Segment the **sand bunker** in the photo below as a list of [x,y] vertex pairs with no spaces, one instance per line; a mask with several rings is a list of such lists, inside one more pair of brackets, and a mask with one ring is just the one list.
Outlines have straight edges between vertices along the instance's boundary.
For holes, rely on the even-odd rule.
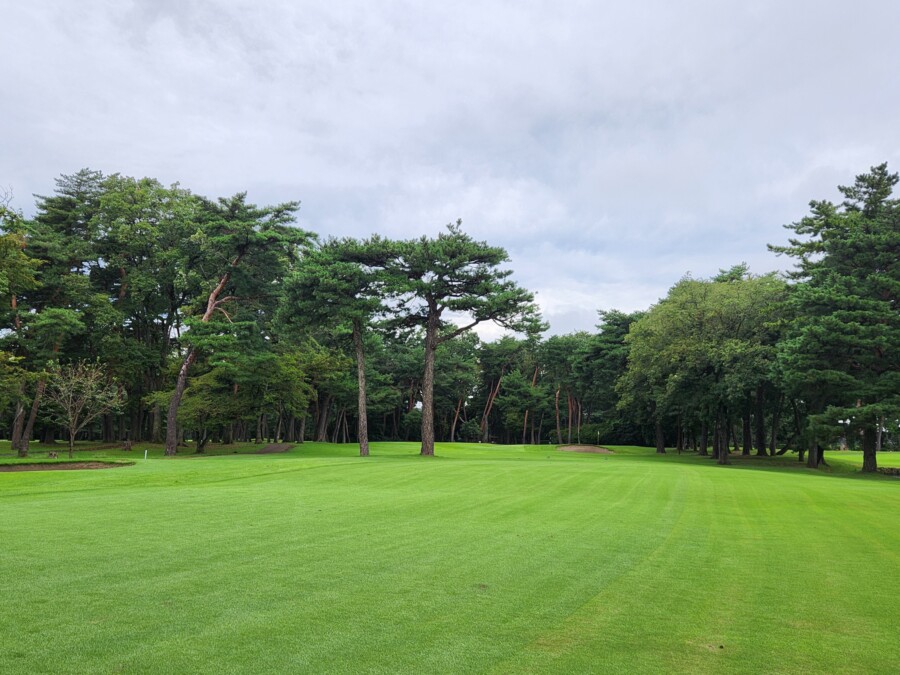
[[0,465],[0,472],[42,471],[63,470],[78,470],[107,469],[116,468],[133,465],[133,463],[80,462],[46,462],[48,463],[26,464],[8,464]]
[[600,454],[614,454],[613,451],[603,447],[588,445],[566,445],[558,448],[558,450],[566,452],[576,452]]

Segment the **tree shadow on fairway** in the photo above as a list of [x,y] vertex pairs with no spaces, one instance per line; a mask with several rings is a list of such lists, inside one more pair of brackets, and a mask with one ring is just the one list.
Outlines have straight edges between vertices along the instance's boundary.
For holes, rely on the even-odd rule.
[[[712,470],[726,470],[755,471],[800,474],[818,477],[882,481],[900,480],[900,478],[882,473],[862,473],[861,468],[862,454],[843,451],[826,451],[825,458],[828,464],[815,469],[807,467],[805,462],[800,462],[796,453],[776,457],[751,455],[747,456],[737,453],[729,454],[729,464],[721,465],[711,456],[702,456],[692,452],[684,452],[680,455],[670,451],[666,455],[657,454],[653,448],[647,448],[645,452],[628,454],[629,460],[636,461],[674,463],[705,466]],[[879,453],[879,465],[885,459],[892,467],[900,462],[900,453]]]

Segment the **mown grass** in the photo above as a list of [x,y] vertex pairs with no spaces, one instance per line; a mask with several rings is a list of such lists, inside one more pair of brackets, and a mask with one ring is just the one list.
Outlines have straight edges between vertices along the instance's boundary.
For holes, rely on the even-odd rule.
[[[616,456],[561,453],[548,446],[438,445],[438,458],[418,458],[415,444],[375,444],[370,459],[357,458],[354,447],[307,443],[281,455],[250,455],[259,445],[204,458],[162,459],[159,447],[131,451],[80,449],[77,458],[133,459],[136,465],[117,470],[0,473],[0,570],[4,583],[0,631],[0,672],[670,672],[893,672],[900,658],[896,637],[900,608],[894,588],[900,568],[900,484],[894,477],[859,477],[857,453],[829,453],[830,470],[810,471],[789,456],[775,461],[738,459],[728,468],[692,455],[658,457],[644,448],[617,448]],[[900,465],[900,454],[880,454],[879,463]]]

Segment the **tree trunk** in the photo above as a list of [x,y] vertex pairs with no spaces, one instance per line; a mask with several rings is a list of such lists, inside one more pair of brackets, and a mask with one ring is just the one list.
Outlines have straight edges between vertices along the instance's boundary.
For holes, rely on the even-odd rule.
[[342,417],[344,413],[344,409],[339,409],[336,414],[334,427],[331,438],[331,442],[335,444],[338,442]]
[[783,405],[784,395],[782,394],[779,398],[773,414],[772,424],[770,436],[770,452],[771,456],[775,456],[778,451],[777,444],[777,434],[780,423],[781,409]]
[[862,471],[868,473],[877,471],[876,434],[876,430],[870,427],[866,427],[863,432],[862,444],[863,454],[863,462]]
[[[17,401],[16,405],[13,424],[11,432],[11,441],[12,449],[16,451],[19,457],[27,457],[28,451],[22,448],[22,436],[24,427],[25,415],[25,408],[21,401]],[[23,394],[24,392],[24,384],[23,386]]]
[[717,461],[719,465],[726,465],[730,464],[729,436],[731,429],[730,421],[726,417],[721,424],[717,424],[719,439],[719,451],[717,457]]
[[451,443],[455,442],[455,433],[457,424],[464,399],[464,397],[460,397],[455,412],[451,425],[450,430],[450,441]]
[[307,416],[307,412],[304,412],[301,418],[299,430],[298,435],[298,442],[302,444],[305,440],[306,428]]
[[422,441],[420,455],[425,456],[434,456],[434,407],[433,403],[434,371],[438,332],[438,317],[434,309],[430,308],[428,322],[426,327],[425,346],[425,358],[422,388],[422,401],[423,405],[421,431]]
[[71,460],[73,458],[74,444],[76,434],[75,430],[70,428],[68,436],[68,455]]
[[[196,351],[192,345],[186,353],[177,377],[175,391],[170,402],[167,418],[166,441],[165,455],[170,456],[175,455],[177,450],[177,413],[186,387],[188,374],[190,367],[196,359]],[[240,263],[244,253],[239,253],[231,264],[229,269],[220,279],[208,298],[206,310],[201,318],[201,322],[208,323],[212,315],[218,306],[219,297],[230,279],[233,269]]]
[[325,398],[320,408],[317,420],[315,441],[320,442],[328,442],[327,432],[328,420],[331,403],[333,398],[331,394],[326,394]]
[[281,442],[282,434],[282,430],[283,426],[284,416],[283,408],[279,405],[279,410],[276,427],[275,433],[273,439],[275,443]]
[[361,326],[359,320],[354,320],[352,325],[353,339],[356,353],[358,382],[358,439],[360,456],[364,457],[369,455],[369,449],[367,415],[366,377],[365,372],[365,356],[363,345]]
[[752,435],[751,414],[749,406],[748,406],[743,417],[743,428],[742,426],[743,445],[742,456],[750,456],[752,452],[752,441],[751,437]]
[[657,419],[655,422],[655,432],[656,450],[657,454],[666,454],[665,441],[661,421]]
[[699,455],[704,456],[708,456],[708,434],[709,432],[708,423],[705,419],[701,425],[701,431],[699,443]]
[[177,377],[175,389],[169,407],[167,415],[165,455],[172,456],[176,454],[178,442],[177,427],[177,412],[187,384],[187,378],[188,372],[196,357],[196,352],[192,345],[188,350],[184,358]]
[[160,443],[162,436],[162,428],[161,409],[158,403],[153,406],[151,429],[151,442],[156,443]]
[[556,418],[557,444],[562,444],[561,428],[560,419],[559,404],[560,386],[558,385],[555,395],[555,408]]
[[486,405],[481,424],[482,441],[486,443],[489,441],[489,420],[494,402],[499,393],[503,376],[502,371],[495,387],[492,385]]
[[36,392],[29,415],[28,420],[22,435],[20,448],[19,452],[20,456],[27,456],[29,447],[30,440],[32,436],[36,418],[40,405],[42,397],[46,387],[46,379],[42,378],[37,385]]
[[756,392],[754,416],[755,428],[755,444],[757,451],[757,456],[766,456],[765,411],[765,394],[763,386],[759,385]]

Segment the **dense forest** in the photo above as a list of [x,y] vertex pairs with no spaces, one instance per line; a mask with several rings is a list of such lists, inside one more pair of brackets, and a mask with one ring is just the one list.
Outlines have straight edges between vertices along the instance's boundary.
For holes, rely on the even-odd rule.
[[[812,468],[823,462],[823,447],[863,449],[865,471],[875,471],[877,450],[897,447],[900,403],[900,202],[891,195],[899,177],[880,164],[841,190],[844,202],[813,201],[808,215],[790,225],[788,242],[769,247],[795,263],[789,275],[755,275],[742,263],[707,279],[682,278],[658,303],[641,312],[599,311],[597,331],[547,337],[532,294],[511,280],[505,250],[473,239],[455,222],[437,237],[394,241],[374,235],[366,240],[324,238],[296,227],[297,202],[261,207],[248,203],[244,194],[211,200],[174,185],[87,170],[58,178],[53,195],[36,197],[35,216],[26,219],[7,198],[0,207],[0,294],[4,315],[0,343],[0,423],[21,457],[33,442],[85,438],[112,443],[165,442],[167,452],[203,452],[206,444],[259,440],[354,442],[368,455],[370,440],[420,440],[423,454],[433,454],[435,440],[507,443],[637,443],[707,454],[726,464],[731,450],[768,456],[793,451]],[[509,329],[509,337],[482,343],[473,328],[487,321]]]

